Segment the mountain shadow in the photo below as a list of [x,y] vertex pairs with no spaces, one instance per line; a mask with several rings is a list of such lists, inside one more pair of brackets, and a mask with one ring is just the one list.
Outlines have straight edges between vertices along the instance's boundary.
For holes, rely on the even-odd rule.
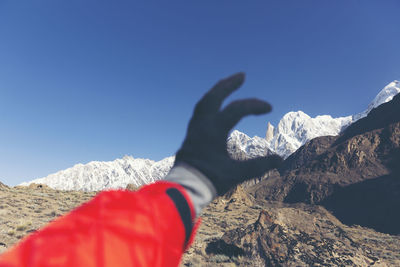
[[356,224],[372,228],[380,232],[391,234],[400,234],[400,155],[400,149],[391,153],[391,159],[387,165],[392,170],[390,174],[367,180],[344,187],[337,186],[332,194],[319,203],[329,210],[340,220],[344,223],[350,225]]
[[400,234],[400,177],[396,175],[386,175],[374,179],[366,180],[362,182],[350,185],[346,187],[337,186],[332,194],[319,203],[330,211],[343,223],[350,225],[360,225],[366,227],[372,228],[380,232],[391,234]]

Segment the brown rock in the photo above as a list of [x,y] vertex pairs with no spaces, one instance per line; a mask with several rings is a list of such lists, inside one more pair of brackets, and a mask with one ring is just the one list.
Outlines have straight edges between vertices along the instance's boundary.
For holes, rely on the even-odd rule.
[[210,242],[207,246],[206,253],[213,255],[217,254],[224,255],[233,260],[237,257],[241,257],[244,262],[247,257],[258,263],[251,266],[364,266],[373,264],[390,265],[400,264],[399,248],[400,238],[377,233],[371,230],[360,228],[352,228],[342,224],[322,207],[303,204],[286,204],[274,202],[268,202],[263,205],[264,209],[259,212],[257,220],[244,227],[239,227],[225,232],[221,238]]
[[5,190],[9,188],[8,186],[0,182],[0,190]]
[[133,184],[129,184],[126,186],[126,190],[135,191],[139,188],[139,187]]
[[41,189],[50,190],[52,189],[48,186],[44,184],[40,184],[32,183],[27,187],[30,189]]

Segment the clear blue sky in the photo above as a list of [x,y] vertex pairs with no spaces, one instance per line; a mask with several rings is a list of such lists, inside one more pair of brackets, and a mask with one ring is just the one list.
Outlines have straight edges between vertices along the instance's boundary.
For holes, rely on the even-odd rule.
[[329,0],[257,1],[214,0],[210,1],[144,1],[42,0],[28,1],[0,0],[0,181],[11,185],[50,174],[78,163],[86,163],[93,160],[112,160],[127,155],[158,160],[174,154],[182,142],[193,105],[218,79],[239,71],[247,72],[247,80],[242,89],[229,98],[257,97],[270,101],[275,109],[270,115],[247,118],[236,127],[251,136],[255,135],[264,136],[268,120],[275,125],[285,113],[294,110],[302,110],[312,116],[327,114],[334,116],[344,116],[362,111],[383,86],[395,79],[400,79],[400,1]]

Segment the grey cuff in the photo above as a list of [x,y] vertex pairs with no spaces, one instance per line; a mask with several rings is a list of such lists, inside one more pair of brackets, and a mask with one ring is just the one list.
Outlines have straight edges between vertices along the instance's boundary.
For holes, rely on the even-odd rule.
[[198,216],[203,208],[209,204],[217,195],[215,188],[208,178],[199,171],[191,166],[187,164],[183,163],[179,163],[173,167],[165,178],[165,180],[177,183],[181,185],[185,188],[193,203],[196,214]]

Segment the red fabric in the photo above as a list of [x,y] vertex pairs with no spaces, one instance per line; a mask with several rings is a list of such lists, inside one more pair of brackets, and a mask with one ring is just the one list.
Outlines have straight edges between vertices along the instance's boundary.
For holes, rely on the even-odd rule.
[[[43,229],[27,237],[16,246],[0,256],[0,267],[33,266],[47,267],[54,266],[85,267],[100,266],[104,267],[131,266],[178,266],[184,250],[185,230],[179,214],[173,202],[165,192],[170,188],[177,188],[185,197],[191,209],[191,217],[195,217],[193,206],[190,199],[183,188],[177,184],[169,182],[158,182],[144,187],[137,192],[123,191],[107,191],[99,193],[95,198],[79,207],[68,214],[53,221]],[[193,230],[191,240],[195,234]]]

